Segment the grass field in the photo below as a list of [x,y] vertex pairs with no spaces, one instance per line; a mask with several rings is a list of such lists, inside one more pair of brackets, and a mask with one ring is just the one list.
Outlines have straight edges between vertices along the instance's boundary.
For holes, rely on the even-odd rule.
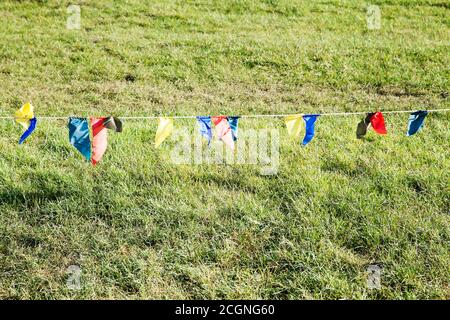
[[[173,140],[153,149],[156,120],[127,121],[123,134],[109,134],[109,150],[96,168],[84,161],[79,153],[69,144],[66,121],[41,119],[35,132],[22,146],[16,145],[23,129],[11,120],[0,120],[0,299],[89,299],[93,298],[156,299],[268,299],[449,299],[450,260],[449,189],[449,113],[433,113],[426,118],[424,130],[412,137],[405,137],[408,114],[385,115],[389,133],[386,137],[369,132],[365,141],[355,139],[355,128],[361,116],[319,118],[314,139],[305,149],[287,136],[281,119],[242,119],[239,130],[271,127],[280,129],[280,165],[277,175],[264,176],[255,165],[176,165],[167,161]],[[19,1],[0,1],[0,116],[10,116],[25,102],[31,99],[37,116],[100,116],[253,114],[385,110],[407,110],[449,108],[449,45],[450,7],[447,1],[420,0],[352,1],[139,1]],[[381,29],[368,31],[365,10],[370,3],[381,8]],[[81,30],[66,29],[68,4],[78,4],[81,9]],[[367,265],[382,265],[381,290],[367,288]],[[66,284],[70,264],[81,267],[81,290],[71,290]],[[174,126],[185,126],[197,129],[194,120],[179,120]]]

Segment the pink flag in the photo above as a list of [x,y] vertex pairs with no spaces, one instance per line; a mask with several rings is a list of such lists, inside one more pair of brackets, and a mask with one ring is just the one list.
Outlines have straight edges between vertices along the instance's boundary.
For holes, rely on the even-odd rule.
[[107,148],[107,129],[104,125],[105,116],[100,118],[91,118],[91,123],[93,136],[92,145],[92,160],[93,166],[100,161]]
[[229,124],[226,116],[214,116],[216,117],[211,117],[211,118],[215,125],[218,139],[222,140],[225,144],[233,150],[234,150],[234,142],[230,125]]

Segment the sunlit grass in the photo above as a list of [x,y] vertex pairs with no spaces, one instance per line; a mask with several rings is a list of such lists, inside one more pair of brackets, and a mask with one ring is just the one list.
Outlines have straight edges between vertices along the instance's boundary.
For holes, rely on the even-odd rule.
[[[272,127],[280,130],[280,166],[276,176],[261,175],[257,165],[175,165],[169,162],[171,140],[156,151],[153,146],[156,121],[128,121],[122,134],[109,134],[109,148],[99,166],[91,167],[69,143],[66,121],[39,120],[37,131],[21,146],[16,145],[22,129],[10,121],[0,120],[0,298],[230,298],[242,299],[448,298],[449,261],[448,184],[449,114],[432,113],[426,118],[424,130],[412,137],[405,137],[408,114],[385,115],[389,134],[381,137],[370,131],[364,142],[354,138],[359,117],[322,117],[317,121],[316,137],[305,149],[287,136],[281,119],[241,119],[240,130]],[[1,1],[0,8],[0,116],[10,115],[31,98],[37,116],[50,115],[196,115],[430,109],[449,108],[448,99],[448,5],[443,1],[372,1],[382,9],[382,29],[367,31],[365,3],[358,1],[77,1],[81,8],[81,30],[66,30],[68,1]],[[371,262],[382,266],[381,290],[368,290],[366,268]],[[67,289],[67,269],[71,264],[82,267],[81,291]],[[177,120],[175,128],[188,127],[197,135],[195,120]]]

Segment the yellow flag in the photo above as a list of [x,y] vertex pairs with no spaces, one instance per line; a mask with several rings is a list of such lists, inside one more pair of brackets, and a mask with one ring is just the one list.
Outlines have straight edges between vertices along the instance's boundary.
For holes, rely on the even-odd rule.
[[290,115],[285,118],[285,122],[288,132],[289,136],[297,138],[300,136],[301,130],[302,119],[302,115]]
[[20,108],[20,109],[15,112],[15,121],[20,124],[26,129],[28,129],[30,122],[31,119],[34,118],[33,107],[31,103],[27,103]]
[[157,132],[156,131],[155,142],[155,147],[158,148],[163,141],[169,136],[170,136],[173,130],[173,119],[163,118],[159,118]]

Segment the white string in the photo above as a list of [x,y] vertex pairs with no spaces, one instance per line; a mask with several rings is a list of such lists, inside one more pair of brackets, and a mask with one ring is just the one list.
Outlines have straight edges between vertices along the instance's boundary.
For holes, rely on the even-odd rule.
[[[124,116],[117,118],[130,120],[151,119],[165,118],[172,119],[194,119],[198,116]],[[240,118],[256,118],[279,117],[285,117],[299,114],[254,114],[252,115],[239,115]],[[324,116],[343,116],[364,115],[369,112],[336,112],[334,113],[317,113],[317,115]],[[67,119],[71,117],[79,118],[77,116],[39,116],[38,119],[56,120]],[[411,113],[418,110],[398,110],[396,111],[382,111],[383,114],[392,114],[407,113]],[[429,110],[422,110],[429,112],[445,112],[450,111],[450,109],[433,109]],[[1,116],[0,118],[1,120],[10,119],[14,119],[17,117],[11,116]]]

